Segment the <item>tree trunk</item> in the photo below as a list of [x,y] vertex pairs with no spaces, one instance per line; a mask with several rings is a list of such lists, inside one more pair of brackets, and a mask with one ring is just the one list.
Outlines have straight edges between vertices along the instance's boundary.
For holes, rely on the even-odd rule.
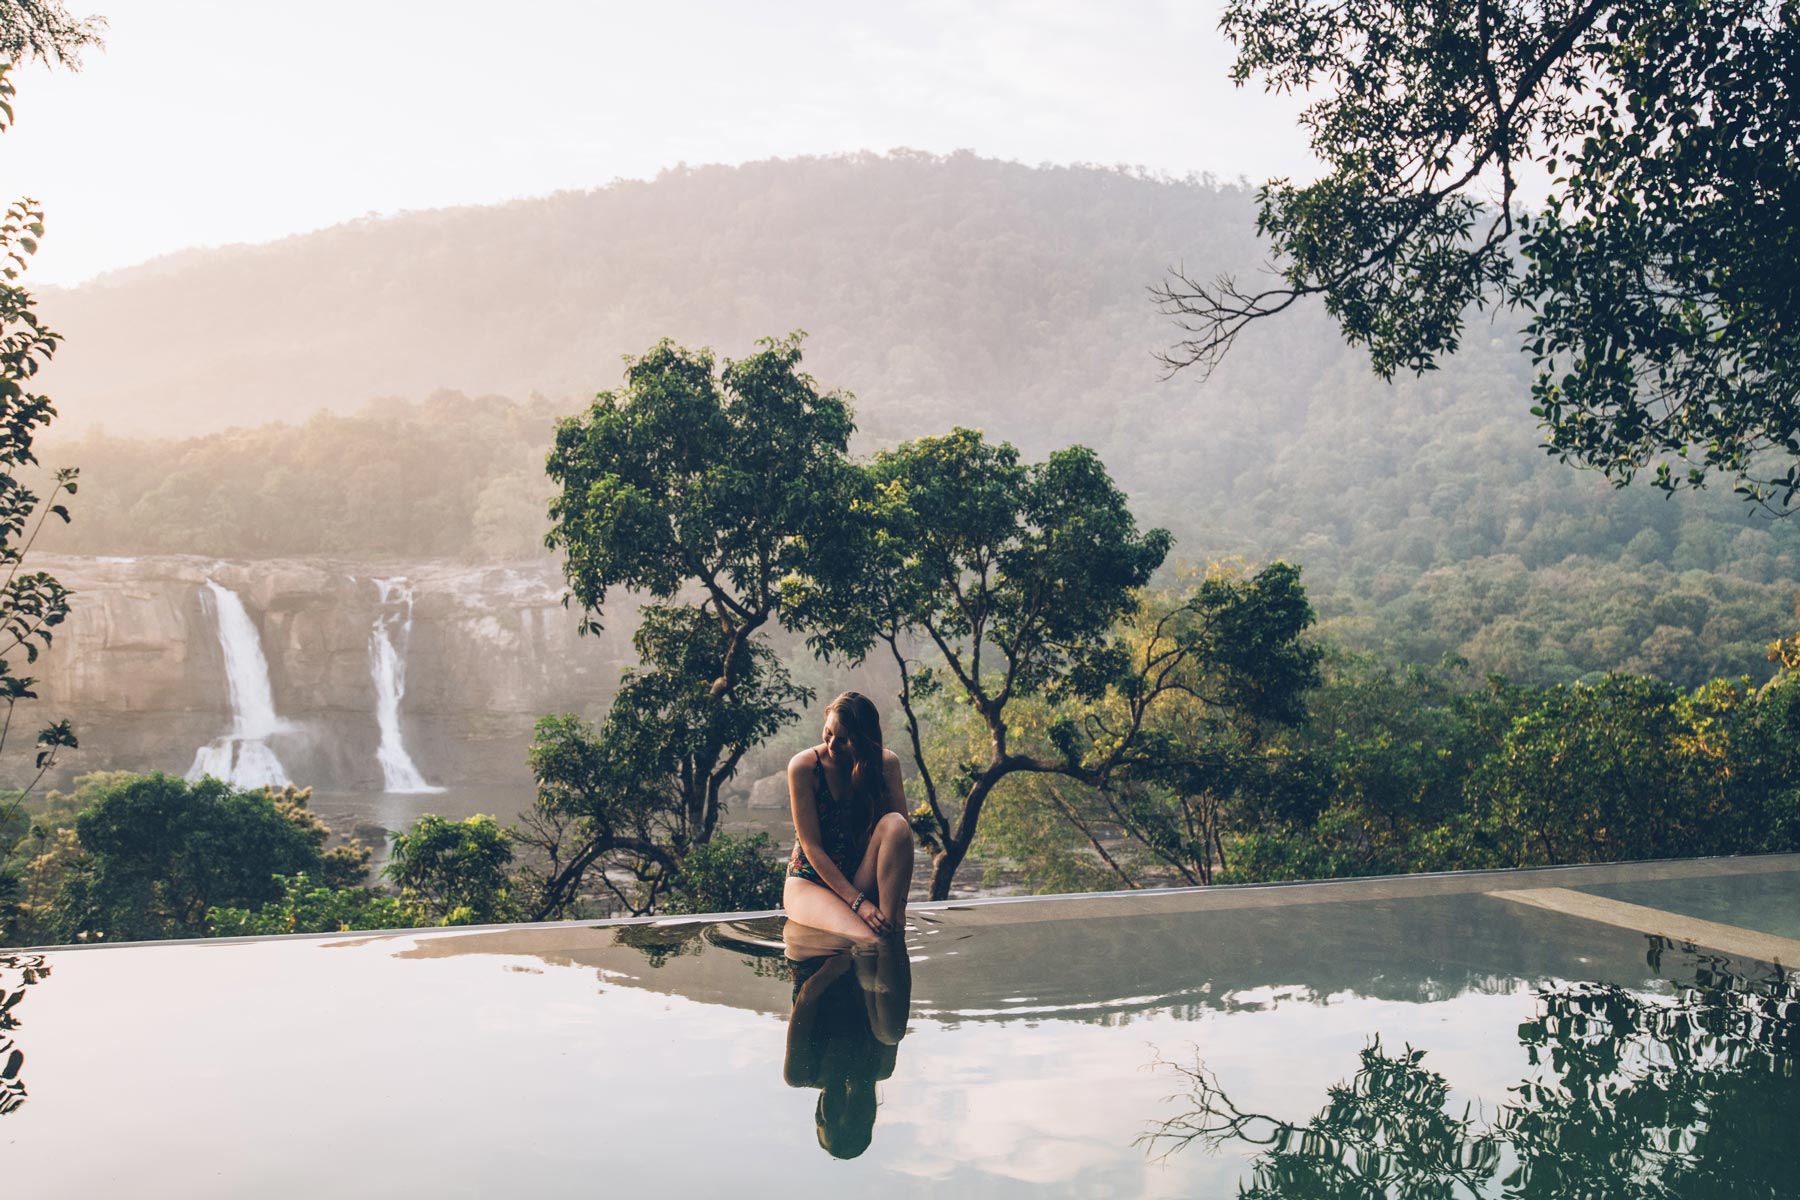
[[935,901],[948,900],[953,878],[966,852],[964,848],[960,848],[947,841],[945,847],[932,857],[933,867],[928,899]]

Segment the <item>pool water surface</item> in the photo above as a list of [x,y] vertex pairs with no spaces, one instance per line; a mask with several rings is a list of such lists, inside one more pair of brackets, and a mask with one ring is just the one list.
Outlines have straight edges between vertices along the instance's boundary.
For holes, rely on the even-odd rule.
[[1306,1196],[1787,1196],[1800,1192],[1793,1125],[1800,1110],[1800,911],[1800,855],[914,907],[905,944],[847,955],[772,916],[0,952],[0,1134],[12,1184],[28,1195],[114,1196],[855,1195]]

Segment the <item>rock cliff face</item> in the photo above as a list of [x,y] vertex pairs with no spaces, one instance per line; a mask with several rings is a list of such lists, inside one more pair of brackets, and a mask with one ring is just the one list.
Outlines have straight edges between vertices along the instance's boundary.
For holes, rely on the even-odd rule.
[[[75,591],[73,612],[48,653],[30,667],[41,700],[19,715],[29,729],[63,715],[74,720],[84,749],[69,755],[62,777],[97,769],[188,770],[199,747],[232,731],[234,715],[215,605],[203,599],[208,579],[237,594],[258,633],[274,704],[284,726],[269,742],[294,781],[327,789],[378,789],[382,786],[372,634],[384,610],[405,672],[399,717],[406,750],[429,782],[481,783],[525,780],[524,752],[536,717],[553,712],[603,713],[632,654],[630,613],[612,614],[602,637],[578,637],[576,614],[561,607],[562,580],[551,563],[476,568],[445,564],[355,564],[317,560],[229,562],[183,557],[120,559],[34,556],[28,566],[50,572]],[[394,616],[393,605],[410,599],[410,625]]]

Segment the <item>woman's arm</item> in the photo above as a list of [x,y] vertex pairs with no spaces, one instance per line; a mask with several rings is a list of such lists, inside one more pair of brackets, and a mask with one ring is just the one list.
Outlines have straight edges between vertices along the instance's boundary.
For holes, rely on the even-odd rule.
[[807,755],[802,754],[791,760],[788,769],[791,811],[798,839],[804,854],[824,885],[834,892],[847,905],[853,904],[859,892],[844,874],[840,864],[833,862],[821,845],[821,831],[815,792],[815,773],[807,761]]

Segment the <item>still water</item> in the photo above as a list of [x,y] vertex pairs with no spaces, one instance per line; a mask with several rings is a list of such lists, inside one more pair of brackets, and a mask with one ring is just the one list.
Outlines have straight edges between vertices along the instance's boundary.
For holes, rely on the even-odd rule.
[[[660,1195],[1500,1196],[1793,1196],[1800,1188],[1794,1123],[1800,1111],[1800,996],[1793,974],[1732,950],[1800,948],[1767,927],[1800,913],[1800,860],[1785,858],[917,907],[904,945],[846,955],[774,917],[658,924],[571,925],[15,953],[0,964],[0,1133],[11,1183],[25,1195]],[[1624,887],[1640,906],[1665,894],[1741,924],[1704,927],[1723,950],[1574,913],[1604,890]]]

